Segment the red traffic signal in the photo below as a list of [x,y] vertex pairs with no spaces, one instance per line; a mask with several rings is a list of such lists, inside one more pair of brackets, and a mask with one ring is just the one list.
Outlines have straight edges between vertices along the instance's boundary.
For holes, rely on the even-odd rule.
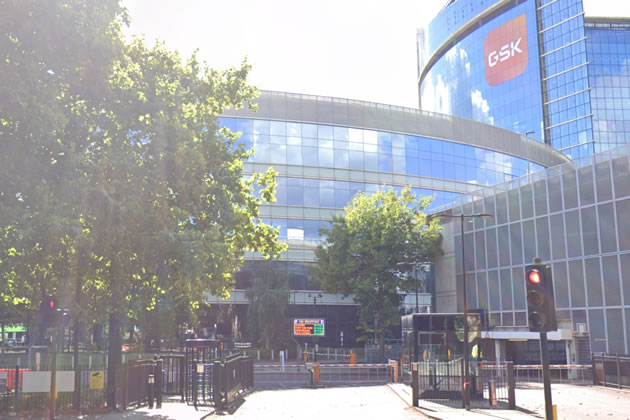
[[539,284],[541,281],[541,276],[539,271],[535,269],[532,269],[532,270],[528,272],[527,277],[530,283]]
[[552,274],[550,266],[539,263],[534,263],[525,267],[527,307],[528,311],[528,322],[530,331],[539,332],[553,331],[557,329]]

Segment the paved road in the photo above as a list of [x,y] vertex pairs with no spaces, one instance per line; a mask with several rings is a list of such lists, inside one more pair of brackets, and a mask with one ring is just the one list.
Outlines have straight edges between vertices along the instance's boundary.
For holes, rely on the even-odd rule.
[[245,402],[230,416],[230,420],[279,419],[318,420],[348,419],[375,420],[395,420],[426,419],[423,415],[408,406],[402,399],[386,386],[366,386],[362,387],[281,390],[265,391],[258,391],[246,397]]
[[[593,419],[630,420],[630,391],[621,391],[609,388],[590,386],[581,386],[566,384],[552,384],[552,401],[557,407],[558,420]],[[536,383],[519,384],[516,391],[516,401],[518,406],[534,412],[538,415],[544,417],[544,400],[543,385]]]

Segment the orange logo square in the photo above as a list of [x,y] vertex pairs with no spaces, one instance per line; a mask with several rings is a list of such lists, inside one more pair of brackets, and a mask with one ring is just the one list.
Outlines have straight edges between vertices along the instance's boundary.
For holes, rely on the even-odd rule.
[[484,43],[485,69],[486,81],[491,86],[496,86],[523,73],[527,66],[528,62],[528,48],[526,15],[524,14],[506,23],[490,32],[487,37]]

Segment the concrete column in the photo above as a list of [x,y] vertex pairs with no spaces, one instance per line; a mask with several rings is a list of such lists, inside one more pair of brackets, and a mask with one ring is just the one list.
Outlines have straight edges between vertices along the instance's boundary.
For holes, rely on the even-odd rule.
[[506,360],[506,351],[505,340],[494,339],[495,350],[495,354],[496,362],[498,363]]

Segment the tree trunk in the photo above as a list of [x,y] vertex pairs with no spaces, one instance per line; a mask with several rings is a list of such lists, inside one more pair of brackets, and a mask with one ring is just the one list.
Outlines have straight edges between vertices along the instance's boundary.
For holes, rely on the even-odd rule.
[[117,407],[116,392],[119,385],[117,374],[121,364],[122,354],[120,330],[120,323],[119,314],[114,311],[109,315],[109,336],[108,361],[108,372],[107,395],[107,405],[109,409],[114,409]]

